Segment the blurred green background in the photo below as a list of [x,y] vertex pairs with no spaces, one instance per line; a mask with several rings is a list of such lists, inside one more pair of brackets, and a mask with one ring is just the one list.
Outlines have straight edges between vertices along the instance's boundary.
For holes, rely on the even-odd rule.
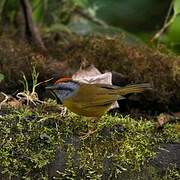
[[[124,32],[131,37],[142,40],[148,44],[156,45],[163,43],[169,48],[178,53],[180,52],[180,0],[139,0],[137,1],[131,0],[68,0],[70,1],[63,0],[29,0],[32,6],[33,18],[36,23],[41,30],[46,33],[47,32],[73,31],[80,34],[86,35],[90,33],[96,33],[101,34],[106,33],[111,34]],[[18,16],[21,9],[20,5],[20,1],[12,0],[1,0],[0,5],[0,10],[1,32],[17,28],[18,20]],[[108,27],[103,26],[106,23]]]

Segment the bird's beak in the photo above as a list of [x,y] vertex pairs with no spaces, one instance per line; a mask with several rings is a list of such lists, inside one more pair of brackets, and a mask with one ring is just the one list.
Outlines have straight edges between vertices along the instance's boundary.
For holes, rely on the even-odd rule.
[[49,86],[45,87],[45,89],[50,90],[55,90],[59,89],[59,85],[52,85],[54,86]]

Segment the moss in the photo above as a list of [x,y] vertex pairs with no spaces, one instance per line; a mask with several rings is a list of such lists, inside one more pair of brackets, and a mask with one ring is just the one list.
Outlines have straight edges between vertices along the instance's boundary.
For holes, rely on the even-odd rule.
[[127,77],[129,82],[138,83],[147,82],[151,83],[153,87],[153,91],[144,95],[146,99],[142,102],[142,106],[146,106],[150,109],[152,109],[156,106],[156,110],[161,112],[174,111],[179,111],[180,103],[180,95],[179,91],[180,85],[180,68],[179,57],[171,53],[165,48],[159,47],[155,48],[151,48],[147,46],[138,44],[134,45],[126,42],[125,38],[118,36],[109,37],[99,36],[80,37],[73,34],[70,35],[66,34],[59,34],[59,38],[51,40],[51,38],[47,39],[47,43],[49,51],[47,54],[40,54],[27,45],[20,44],[7,37],[0,37],[0,65],[1,71],[5,76],[5,81],[1,82],[0,90],[4,91],[15,92],[19,87],[19,79],[21,79],[21,73],[22,69],[29,81],[31,74],[31,68],[30,70],[31,63],[36,64],[37,70],[40,74],[39,81],[43,81],[53,77],[58,78],[64,76],[70,76],[78,70],[81,65],[86,65],[93,64],[101,71],[115,71],[122,74]]
[[[1,172],[4,176],[16,176],[22,179],[47,179],[49,175],[48,169],[51,164],[56,158],[56,150],[59,146],[65,154],[65,162],[64,170],[55,174],[56,178],[75,179],[78,177],[85,177],[88,179],[101,179],[105,174],[109,177],[115,178],[119,177],[124,173],[138,173],[142,171],[142,167],[155,155],[154,147],[160,143],[175,142],[179,140],[180,136],[180,132],[175,128],[175,125],[166,125],[164,130],[162,132],[158,132],[154,127],[154,122],[143,119],[137,121],[127,116],[112,116],[106,115],[94,123],[89,118],[81,117],[69,112],[63,116],[61,115],[62,107],[56,104],[56,110],[54,110],[55,103],[50,103],[38,107],[34,109],[30,108],[24,106],[17,110],[5,109],[1,109],[0,124],[0,142],[1,146],[0,150]],[[84,140],[79,139],[82,133],[87,133],[89,129],[97,129],[97,131]]]
[[176,179],[180,179],[180,173],[176,167],[169,169],[166,171],[166,175],[164,176],[163,180]]
[[4,80],[0,82],[0,90],[4,92],[12,93],[16,91],[18,89],[23,89],[22,85],[20,80],[22,80],[22,72],[24,73],[30,85],[31,85],[31,77],[33,66],[35,66],[37,71],[41,73],[40,74],[39,79],[38,77],[39,82],[52,78],[54,76],[58,76],[63,73],[61,72],[65,72],[64,65],[65,64],[57,62],[47,54],[44,54],[38,51],[34,48],[23,42],[20,43],[7,36],[1,36],[0,39],[0,70],[3,74],[5,78],[4,79]]

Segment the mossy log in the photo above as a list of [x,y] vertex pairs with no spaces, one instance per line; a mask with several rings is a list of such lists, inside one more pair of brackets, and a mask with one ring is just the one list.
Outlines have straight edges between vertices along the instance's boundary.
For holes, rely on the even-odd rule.
[[150,48],[144,45],[131,45],[125,42],[122,37],[117,36],[113,37],[92,36],[88,37],[78,37],[76,36],[72,38],[65,38],[63,44],[63,38],[59,37],[54,40],[45,41],[49,50],[49,54],[44,55],[37,52],[33,49],[26,45],[18,44],[15,42],[6,38],[0,38],[0,70],[5,76],[5,81],[1,83],[0,90],[3,91],[13,90],[15,92],[19,87],[19,81],[21,78],[21,72],[24,72],[28,79],[31,79],[31,68],[32,64],[36,64],[37,70],[40,74],[39,81],[43,81],[52,77],[56,78],[66,76],[70,76],[80,68],[80,66],[86,66],[93,63],[97,68],[103,72],[107,70],[110,71],[114,71],[122,74],[126,77],[128,77],[128,82],[135,83],[141,83],[148,82],[152,84],[153,89],[151,93],[146,95],[142,101],[144,106],[152,106],[163,111],[180,111],[180,95],[179,91],[180,87],[180,58],[172,53],[168,52],[166,48]]

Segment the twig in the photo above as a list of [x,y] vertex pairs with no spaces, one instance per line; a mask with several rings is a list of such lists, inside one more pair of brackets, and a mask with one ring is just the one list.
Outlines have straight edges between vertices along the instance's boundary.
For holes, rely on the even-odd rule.
[[87,139],[88,138],[93,134],[97,132],[97,129],[93,130],[90,130],[86,133],[80,133],[84,135],[80,136],[80,139],[83,140]]
[[169,21],[169,18],[174,4],[174,0],[171,2],[171,3],[165,19],[163,26],[152,38],[150,41],[153,42],[160,37],[163,33],[170,25],[174,20],[176,16],[174,13],[172,17]]
[[79,7],[75,8],[74,12],[79,15],[92,22],[98,25],[100,25],[104,27],[104,28],[108,28],[108,25],[103,21],[99,19],[98,19],[95,17],[91,15],[90,14],[83,11],[79,8],[77,8]]
[[67,108],[66,107],[62,107],[61,111],[62,109],[62,112],[60,114],[61,117],[64,117],[67,112]]
[[35,92],[30,93],[29,91],[25,92],[21,92],[16,95],[16,97],[20,100],[18,101],[24,102],[22,101],[27,101],[26,105],[27,104],[28,106],[30,102],[34,105],[36,106],[38,102],[39,103],[44,103],[44,101],[40,101],[38,97],[38,94]]
[[31,92],[35,92],[35,88],[40,85],[44,83],[48,82],[54,79],[55,78],[50,78],[50,79],[40,82],[35,85],[34,84],[33,91]]
[[2,96],[3,94],[5,98],[1,103],[0,101],[0,110],[2,106],[2,105],[6,103],[6,102],[12,97],[8,95],[2,92],[1,91]]

